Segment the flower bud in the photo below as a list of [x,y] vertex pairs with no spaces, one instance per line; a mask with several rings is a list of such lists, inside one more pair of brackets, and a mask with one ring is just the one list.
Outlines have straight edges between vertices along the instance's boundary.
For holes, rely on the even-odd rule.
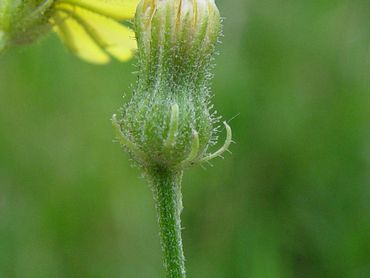
[[136,88],[131,101],[122,108],[119,119],[113,116],[113,124],[117,128],[118,138],[138,164],[149,171],[153,169],[161,169],[180,170],[195,163],[205,161],[219,155],[228,148],[231,141],[231,130],[227,125],[228,137],[224,146],[217,152],[211,155],[207,154],[208,148],[217,142],[215,123],[219,120],[214,113],[210,112],[210,96],[209,83],[211,75],[212,58],[221,28],[220,16],[214,0],[142,0],[138,6],[135,18],[136,35],[138,43],[138,60],[139,74]]
[[177,74],[186,75],[191,79],[203,77],[204,68],[209,66],[210,58],[221,29],[221,25],[219,12],[213,0],[142,0],[137,9],[136,18],[136,34],[140,50],[140,61],[144,62],[147,72],[151,77],[169,70],[178,70]]

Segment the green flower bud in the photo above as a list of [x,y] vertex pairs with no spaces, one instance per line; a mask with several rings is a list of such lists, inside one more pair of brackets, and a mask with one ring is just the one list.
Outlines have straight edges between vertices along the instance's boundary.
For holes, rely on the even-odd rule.
[[214,154],[207,154],[209,147],[216,143],[217,133],[215,126],[219,119],[211,112],[209,83],[211,76],[210,72],[215,46],[221,30],[221,22],[219,12],[213,0],[142,0],[138,6],[135,19],[136,35],[138,43],[138,60],[139,74],[136,88],[132,98],[121,110],[119,120],[113,115],[113,123],[117,130],[119,139],[135,161],[149,172],[156,169],[181,170],[193,164],[209,160],[222,154],[228,147],[231,142],[231,130],[226,123],[227,139],[224,146]]
[[[195,1],[191,0],[155,1],[142,1],[137,8],[136,19],[136,30],[137,38],[140,50],[140,60],[148,71],[146,75],[153,77],[166,71],[173,76],[173,70],[177,70],[181,75],[182,81],[186,81],[184,77],[200,79],[204,79],[204,71],[205,67],[209,66],[210,58],[210,54],[214,51],[214,46],[220,33],[221,25],[219,12],[213,0],[199,0]],[[191,73],[194,68],[195,71]]]
[[221,27],[219,12],[213,0],[141,0],[136,12],[135,28],[138,45],[138,79],[132,98],[121,110],[118,117],[114,114],[112,121],[117,133],[117,138],[137,164],[142,167],[151,186],[157,211],[164,265],[166,270],[166,277],[186,278],[185,264],[181,236],[181,220],[180,215],[182,210],[181,177],[185,168],[217,157],[227,150],[231,142],[231,128],[225,123],[227,138],[222,148],[210,155],[207,150],[217,141],[217,130],[215,126],[219,120],[211,110],[209,85],[211,77],[212,60]]

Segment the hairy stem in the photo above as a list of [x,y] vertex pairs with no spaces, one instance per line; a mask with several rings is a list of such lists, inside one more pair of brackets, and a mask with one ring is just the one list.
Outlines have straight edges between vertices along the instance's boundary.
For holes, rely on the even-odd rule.
[[180,216],[182,209],[181,185],[182,171],[178,172],[160,169],[150,175],[151,177],[152,189],[156,206],[160,231],[161,244],[163,255],[165,269],[166,269],[166,278],[182,278],[186,277],[185,272],[185,264],[181,235],[181,221]]

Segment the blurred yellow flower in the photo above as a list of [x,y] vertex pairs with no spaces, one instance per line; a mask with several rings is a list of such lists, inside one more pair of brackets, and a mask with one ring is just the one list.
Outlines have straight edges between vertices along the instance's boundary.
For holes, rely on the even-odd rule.
[[76,55],[82,59],[92,63],[101,64],[109,63],[111,56],[121,61],[126,61],[131,58],[136,48],[135,34],[131,29],[118,22],[133,18],[139,0],[55,0],[52,5],[52,14],[49,21],[52,25],[54,30],[66,46]]
[[108,63],[112,56],[120,61],[126,61],[131,58],[137,47],[134,31],[120,22],[124,20],[129,20],[133,18],[139,0],[0,0],[0,52],[13,45],[18,45],[30,43],[46,33],[51,28],[57,33],[65,45],[76,55],[82,59],[91,63],[102,64]]

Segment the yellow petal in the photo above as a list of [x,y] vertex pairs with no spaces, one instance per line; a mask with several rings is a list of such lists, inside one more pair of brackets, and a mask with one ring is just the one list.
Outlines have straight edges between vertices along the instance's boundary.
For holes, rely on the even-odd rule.
[[54,29],[57,33],[66,46],[76,55],[82,59],[92,63],[101,64],[105,64],[109,62],[110,58],[96,43],[90,36],[86,31],[84,27],[82,26],[74,19],[67,14],[61,11],[57,11],[54,15],[52,19],[54,25]]
[[132,30],[109,18],[92,12],[85,9],[67,4],[57,4],[55,8],[68,14],[81,25],[98,46],[116,58],[121,61],[126,61],[131,58],[136,48],[135,34]]
[[117,20],[121,20],[130,19],[134,17],[137,5],[140,0],[58,0],[57,3],[65,3],[87,9],[93,12],[113,18]]

